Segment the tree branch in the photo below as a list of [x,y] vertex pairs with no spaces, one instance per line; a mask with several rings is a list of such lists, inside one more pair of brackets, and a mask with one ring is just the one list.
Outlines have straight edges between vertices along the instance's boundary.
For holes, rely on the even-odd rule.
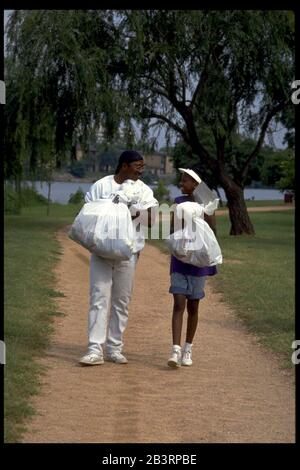
[[176,60],[175,58],[175,62],[177,69],[179,75],[182,83],[182,100],[185,105],[186,102],[186,87],[184,74],[183,74],[180,66]]
[[272,118],[281,110],[282,110],[287,103],[287,101],[283,101],[276,106],[270,111],[267,114],[264,122],[261,128],[261,130],[259,138],[255,147],[251,154],[249,155],[245,162],[244,166],[241,171],[240,176],[241,182],[243,183],[245,181],[251,161],[257,156],[262,147],[267,129]]
[[210,50],[207,54],[205,61],[205,62],[202,73],[195,90],[190,104],[190,108],[192,108],[194,105],[197,99],[203,92],[205,83],[208,77],[207,68],[209,60],[211,53],[211,51]]
[[217,157],[219,164],[223,167],[224,167],[225,161],[225,147],[226,137],[224,136],[220,136],[215,128],[212,128],[212,132],[213,132],[216,145],[217,153]]
[[152,111],[142,111],[142,118],[147,118],[152,119],[150,118],[155,118],[164,122],[174,129],[177,132],[181,134],[185,141],[188,141],[188,137],[185,130],[181,128],[181,127],[174,123],[169,119],[165,116],[154,112]]

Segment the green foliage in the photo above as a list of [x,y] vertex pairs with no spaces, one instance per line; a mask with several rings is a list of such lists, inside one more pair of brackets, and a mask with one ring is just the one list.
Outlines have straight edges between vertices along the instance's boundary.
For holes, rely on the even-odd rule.
[[[178,141],[175,145],[171,153],[173,164],[175,168],[192,168],[197,172],[210,188],[215,189],[219,186],[218,181],[214,172],[209,168],[199,161],[199,156],[193,153],[191,147],[182,141]],[[177,172],[175,184],[179,184],[181,173]]]
[[[291,165],[290,171],[294,170],[294,160],[288,157],[291,153],[290,149],[280,150],[264,145],[261,149],[257,156],[251,163],[247,177],[245,180],[245,186],[253,185],[255,187],[265,186],[276,187],[278,182],[288,170],[287,165],[288,160]],[[196,169],[204,181],[212,188],[216,189],[219,185],[218,179],[214,172],[200,163],[197,155],[193,154],[189,146],[180,140],[174,147],[172,153],[172,159],[176,168],[183,167]],[[226,161],[226,166],[229,176],[234,179],[237,173],[241,168],[255,143],[254,139],[236,136],[234,140],[234,146],[232,150],[235,155]],[[181,175],[178,173],[176,179],[176,183],[178,183]]]
[[[288,128],[287,142],[293,146],[294,111],[290,98],[290,85],[294,78],[295,31],[292,12],[279,10],[24,10],[13,10],[7,29],[7,45],[6,75],[8,100],[5,109],[6,130],[4,166],[6,177],[21,178],[25,171],[46,168],[49,174],[63,163],[63,159],[81,138],[84,142],[102,126],[104,139],[110,142],[122,126],[125,145],[131,146],[135,138],[132,119],[142,126],[141,144],[146,146],[149,128],[167,128],[167,140],[173,136],[180,137],[190,148],[192,155],[197,157],[199,167],[213,187],[220,185],[226,193],[233,225],[232,233],[251,232],[251,226],[245,207],[241,204],[242,188],[253,179],[260,164],[259,155],[267,132],[278,122],[283,122]],[[241,129],[252,139],[252,144],[242,149],[238,142]],[[236,217],[234,207],[238,204],[243,217]],[[238,223],[243,219],[243,227]]]
[[71,204],[77,204],[82,203],[84,202],[84,198],[85,194],[81,188],[80,188],[73,194],[71,194],[68,203]]
[[21,208],[25,207],[34,206],[47,205],[47,199],[41,195],[33,188],[27,187],[29,186],[22,187],[20,194],[17,193],[12,185],[7,182],[4,187],[4,210],[5,214],[20,214]]
[[159,178],[158,185],[154,190],[154,197],[159,201],[157,202],[162,203],[168,201],[170,198],[170,193],[168,189],[167,189],[163,180]]
[[5,184],[4,189],[4,213],[7,214],[12,214],[16,215],[20,214],[21,208],[18,194],[17,194],[12,185]]
[[295,160],[294,153],[290,150],[286,152],[286,159],[282,161],[281,162],[280,166],[282,171],[282,176],[278,182],[277,181],[276,187],[282,191],[287,190],[295,191]]
[[118,49],[115,39],[117,33],[111,13],[105,10],[13,10],[7,28],[7,43],[6,74],[8,105],[5,109],[6,121],[7,126],[5,164],[6,177],[13,176],[17,171],[19,175],[28,167],[32,172],[50,162],[52,168],[59,168],[63,162],[64,157],[81,137],[84,141],[102,123],[107,139],[118,129],[121,118],[120,103],[126,100],[126,96],[117,93],[113,82],[116,69],[111,73]]
[[282,151],[277,151],[269,148],[267,151],[263,152],[263,162],[261,166],[260,179],[263,185],[270,186],[275,186],[276,182],[281,178],[282,174],[281,163],[285,157],[286,150]]
[[86,173],[86,167],[83,161],[73,161],[69,169],[70,173],[74,176],[80,178],[81,178],[85,177]]
[[46,198],[38,193],[37,192],[34,188],[24,187],[21,191],[21,205],[22,207],[26,207],[38,205],[47,205],[47,198]]

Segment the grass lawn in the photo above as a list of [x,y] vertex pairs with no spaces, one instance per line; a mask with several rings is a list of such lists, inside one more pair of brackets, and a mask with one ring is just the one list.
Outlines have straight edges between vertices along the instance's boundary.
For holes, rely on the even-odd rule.
[[37,392],[39,387],[39,374],[43,372],[32,359],[39,356],[49,341],[53,316],[60,315],[55,306],[55,298],[63,294],[54,289],[54,283],[53,268],[60,255],[60,247],[54,236],[55,231],[60,227],[72,222],[75,214],[79,211],[79,206],[66,206],[52,205],[49,218],[46,214],[46,206],[37,206],[24,209],[21,216],[6,216],[4,222],[4,284],[5,292],[4,296],[5,308],[4,318],[5,326],[6,362],[4,370],[4,442],[17,442],[22,432],[24,420],[33,413],[33,409],[28,402],[31,396]]
[[249,207],[256,207],[267,206],[286,205],[289,206],[293,204],[285,204],[284,201],[285,200],[262,200],[258,201],[252,200],[254,201],[251,200],[247,201],[246,202],[246,206]]
[[[233,307],[236,313],[245,323],[249,329],[257,335],[263,345],[267,346],[279,356],[284,367],[292,367],[291,356],[293,351],[291,347],[292,342],[295,338],[295,261],[294,238],[294,211],[268,212],[251,213],[251,219],[256,231],[256,236],[229,236],[229,220],[227,215],[217,216],[217,223],[218,239],[223,253],[224,263],[218,267],[219,274],[211,279],[215,289],[223,293],[225,301]],[[148,241],[166,251],[161,240]]]
[[[247,207],[264,207],[271,206],[284,205],[293,207],[293,204],[286,204],[285,205],[284,200],[263,200],[257,201],[253,200],[246,200],[245,202]],[[218,206],[220,207],[216,210],[218,211],[220,210],[224,210],[228,209],[226,205],[223,201],[223,207]]]

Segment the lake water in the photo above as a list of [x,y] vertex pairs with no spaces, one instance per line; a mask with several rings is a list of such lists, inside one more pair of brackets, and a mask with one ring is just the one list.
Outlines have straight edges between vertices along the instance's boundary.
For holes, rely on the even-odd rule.
[[[84,193],[88,191],[92,183],[59,182],[54,182],[51,186],[51,201],[67,205],[70,195],[75,193],[80,187]],[[256,189],[246,188],[244,191],[244,195],[245,199],[266,200],[283,200],[284,198],[283,193],[275,189]],[[47,197],[48,193],[48,187],[47,183],[36,182],[36,190],[43,196]],[[167,187],[170,192],[171,199],[173,199],[181,194],[180,189],[173,185],[168,185]],[[222,200],[226,202],[226,198],[223,189],[219,189]]]

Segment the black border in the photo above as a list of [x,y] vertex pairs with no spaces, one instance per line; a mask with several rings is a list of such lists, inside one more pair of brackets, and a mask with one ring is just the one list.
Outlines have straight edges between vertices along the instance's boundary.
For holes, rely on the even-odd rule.
[[[62,456],[66,457],[68,466],[78,463],[82,463],[86,466],[91,465],[102,465],[102,459],[110,454],[114,456],[137,456],[137,462],[133,468],[146,464],[148,454],[159,454],[196,455],[197,466],[203,464],[211,466],[218,463],[220,457],[232,456],[231,452],[240,452],[247,457],[247,464],[258,465],[257,453],[275,460],[278,465],[287,465],[286,457],[296,457],[299,445],[299,407],[296,400],[296,444],[266,444],[262,443],[244,444],[218,444],[214,443],[208,444],[193,443],[179,444],[137,444],[133,443],[123,444],[104,443],[94,444],[9,444],[3,442],[3,426],[1,426],[1,446],[6,455],[8,466],[18,463],[42,467],[47,463],[50,467],[60,465]],[[198,9],[207,9],[274,10],[291,10],[295,11],[296,29],[296,72],[295,79],[300,80],[300,2],[288,0],[279,5],[272,2],[268,5],[266,1],[243,2],[238,6],[232,1],[221,2],[216,0],[194,2],[186,1],[179,6],[171,2],[153,0],[140,2],[115,0],[94,1],[86,0],[80,9],[123,9],[127,8],[136,9]],[[1,42],[0,77],[3,81],[4,71],[4,31],[3,26],[4,10],[21,9],[78,9],[78,5],[68,2],[52,0],[43,2],[39,5],[35,5],[32,1],[3,0],[1,14]],[[300,105],[296,106],[296,156],[296,181],[299,182],[300,168],[300,144],[299,127]],[[299,209],[297,204],[298,188],[295,195],[296,205],[295,211],[296,259],[296,280],[297,278],[297,266],[299,266],[299,248],[297,244],[300,235],[298,227],[299,215]],[[296,314],[295,322],[296,330],[296,339],[300,340],[300,324],[299,315]],[[3,104],[0,108],[1,130],[1,151],[3,148]],[[233,466],[244,464],[238,458],[232,459],[228,463]],[[296,390],[299,391],[299,364],[296,368]],[[3,394],[3,382],[4,366],[1,365],[1,389]],[[299,305],[299,290],[296,289],[296,313]],[[0,339],[3,339],[3,317],[2,315]],[[2,402],[1,412],[3,424],[3,400]],[[3,249],[3,231],[2,236],[2,242],[1,246]],[[209,457],[209,461],[205,461],[205,457]],[[1,171],[3,177],[3,165]],[[143,458],[143,462],[138,461]]]

